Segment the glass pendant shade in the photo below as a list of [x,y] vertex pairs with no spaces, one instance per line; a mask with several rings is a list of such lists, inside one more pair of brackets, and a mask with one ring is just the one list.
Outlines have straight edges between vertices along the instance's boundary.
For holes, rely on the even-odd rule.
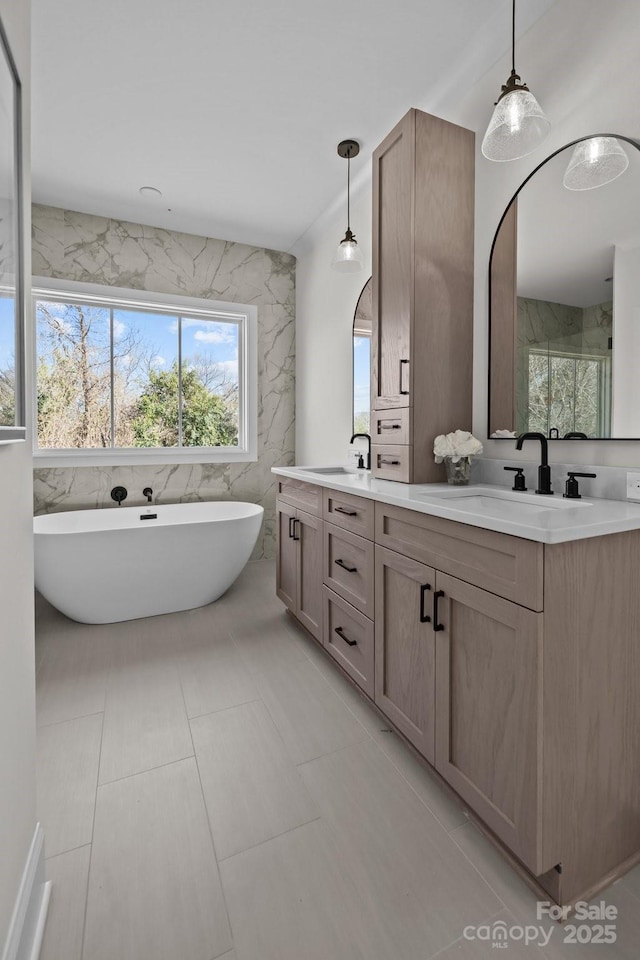
[[597,137],[577,143],[563,178],[563,184],[567,189],[577,191],[593,189],[609,183],[624,173],[629,164],[629,157],[617,139],[613,137]]
[[331,264],[332,268],[339,272],[346,273],[354,273],[360,271],[363,267],[363,260],[362,253],[353,235],[349,229],[344,239],[339,244],[336,250]]
[[523,86],[508,92],[498,100],[482,143],[482,153],[487,159],[500,162],[518,159],[526,156],[538,147],[549,133],[550,124],[538,102],[531,92]]

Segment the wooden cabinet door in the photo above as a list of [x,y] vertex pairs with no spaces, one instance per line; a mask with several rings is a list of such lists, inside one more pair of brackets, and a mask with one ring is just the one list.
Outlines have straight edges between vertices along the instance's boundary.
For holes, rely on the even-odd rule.
[[542,745],[541,688],[543,614],[536,613],[438,571],[436,581],[438,622],[436,636],[436,768],[457,792],[535,875],[541,872],[540,804]]
[[297,549],[297,577],[296,616],[315,638],[322,642],[322,622],[323,546],[323,522],[321,518],[315,517],[298,510],[295,525],[295,545]]
[[293,529],[296,516],[296,508],[280,500],[276,500],[276,538],[277,542],[276,557],[276,594],[294,615],[296,611],[297,577],[297,544],[293,537]]
[[375,703],[431,763],[434,759],[435,667],[435,643],[431,620],[435,572],[432,568],[384,548],[375,546]]
[[412,372],[410,368],[411,322],[413,307],[413,217],[414,193],[415,113],[412,109],[395,127],[373,154],[373,271],[372,382],[372,405],[373,409],[406,407],[410,405]]

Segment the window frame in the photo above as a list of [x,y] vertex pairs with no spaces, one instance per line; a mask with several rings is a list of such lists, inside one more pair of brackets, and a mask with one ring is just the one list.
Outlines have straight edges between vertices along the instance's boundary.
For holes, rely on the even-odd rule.
[[[32,284],[32,387],[31,391],[33,451],[34,466],[49,467],[103,465],[133,465],[179,463],[257,462],[258,378],[257,345],[257,307],[252,304],[244,304],[64,280],[34,277]],[[239,445],[211,447],[95,448],[38,448],[37,397],[37,338],[36,301],[48,299],[60,302],[80,300],[86,303],[116,309],[146,310],[150,312],[170,315],[183,314],[189,318],[216,321],[231,320],[239,325],[238,358],[239,401]]]

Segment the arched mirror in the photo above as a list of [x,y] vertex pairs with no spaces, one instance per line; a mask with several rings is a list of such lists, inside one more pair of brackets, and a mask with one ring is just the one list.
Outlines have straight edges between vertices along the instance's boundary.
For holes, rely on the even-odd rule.
[[[570,143],[546,159],[524,182],[505,211],[494,240],[490,268],[489,433],[538,431],[552,439],[640,439],[640,238],[640,144],[623,136],[598,135]],[[604,140],[613,157],[598,152]]]
[[372,278],[368,279],[361,292],[356,305],[353,324],[353,433],[370,433],[370,359],[372,328]]

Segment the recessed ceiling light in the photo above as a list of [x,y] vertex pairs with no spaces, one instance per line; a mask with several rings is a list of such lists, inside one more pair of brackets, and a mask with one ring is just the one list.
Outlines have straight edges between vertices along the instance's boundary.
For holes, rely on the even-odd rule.
[[162,197],[162,193],[159,189],[152,186],[143,186],[138,189],[140,194],[146,197],[160,198]]

